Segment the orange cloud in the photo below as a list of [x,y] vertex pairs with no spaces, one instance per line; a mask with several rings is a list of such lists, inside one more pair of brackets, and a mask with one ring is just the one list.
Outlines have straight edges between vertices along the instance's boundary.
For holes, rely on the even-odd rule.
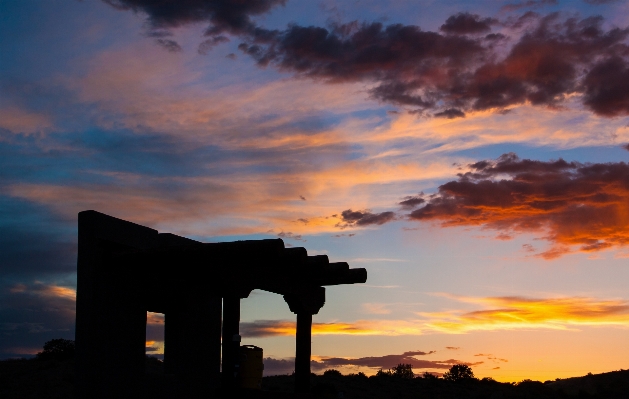
[[76,290],[68,287],[53,285],[48,285],[37,281],[33,285],[16,284],[9,288],[9,292],[14,293],[20,293],[34,295],[44,297],[51,297],[75,301],[76,299]]
[[147,324],[156,324],[154,325],[164,324],[165,320],[165,319],[164,315],[159,313],[147,312]]
[[438,332],[451,333],[462,333],[481,330],[542,329],[570,330],[580,326],[614,326],[629,327],[629,301],[625,300],[600,299],[581,297],[569,297],[545,299],[517,297],[490,297],[486,298],[460,297],[443,295],[459,301],[482,305],[486,308],[469,312],[460,311],[438,312],[423,312],[418,314],[425,318],[424,322],[425,328]]
[[439,194],[429,199],[426,205],[413,211],[408,215],[410,219],[420,221],[440,221],[442,226],[479,226],[500,231],[496,239],[507,239],[512,233],[523,232],[541,233],[543,238],[551,242],[551,248],[538,255],[546,259],[553,259],[574,251],[575,246],[582,252],[593,252],[609,248],[629,245],[629,165],[623,162],[600,164],[583,164],[561,160],[544,162],[518,158],[514,153],[501,155],[496,161],[482,161],[469,165],[470,171],[460,175],[459,180],[449,182],[439,187]]
[[[350,323],[342,322],[320,323],[312,323],[312,335],[377,335],[388,336],[411,335],[421,335],[423,326],[412,321],[396,320],[360,320]],[[253,322],[241,322],[240,327],[241,335],[249,337],[280,336],[290,336],[295,335],[295,322],[279,320],[257,320]]]

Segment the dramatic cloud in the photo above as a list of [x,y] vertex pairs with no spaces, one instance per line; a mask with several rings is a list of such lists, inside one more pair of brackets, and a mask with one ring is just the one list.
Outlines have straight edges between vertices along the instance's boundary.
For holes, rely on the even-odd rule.
[[625,60],[619,57],[613,57],[595,65],[584,80],[585,91],[584,104],[600,115],[611,117],[619,115],[626,115],[629,108],[629,66]]
[[588,252],[629,245],[629,165],[625,163],[583,164],[561,160],[545,162],[519,159],[513,152],[502,156],[495,161],[481,161],[469,166],[471,171],[460,175],[459,180],[449,182],[439,187],[438,194],[429,200],[426,205],[413,211],[408,215],[411,220],[424,221],[440,221],[442,226],[479,226],[500,231],[499,239],[507,239],[511,233],[524,232],[543,232],[543,238],[551,242],[552,247],[540,256],[551,259],[572,251],[575,245],[581,251]]
[[284,71],[295,72],[298,76],[320,79],[333,83],[357,81],[371,81],[379,83],[371,92],[374,97],[392,103],[427,108],[432,108],[451,84],[454,77],[465,72],[466,66],[480,63],[487,51],[479,39],[473,39],[459,35],[443,35],[438,33],[423,31],[418,27],[398,24],[385,26],[379,23],[349,23],[331,28],[292,26],[265,45],[257,44],[241,44],[240,49],[255,58],[261,66],[272,64]]
[[[354,22],[334,24],[328,27],[291,25],[283,30],[270,30],[257,26],[251,18],[268,12],[274,7],[285,4],[285,0],[259,0],[242,3],[234,0],[192,0],[181,4],[172,0],[158,2],[147,0],[103,0],[118,9],[131,10],[147,15],[150,35],[170,51],[181,50],[168,29],[205,22],[210,24],[205,33],[208,38],[198,49],[202,54],[228,39],[225,34],[241,38],[240,50],[254,58],[260,66],[271,66],[299,77],[334,83],[359,82],[369,84],[372,98],[393,104],[411,107],[418,113],[450,118],[462,117],[468,112],[484,110],[501,110],[516,105],[530,104],[558,109],[567,97],[581,96],[583,105],[598,115],[606,117],[629,114],[629,92],[623,84],[627,79],[629,64],[628,28],[604,28],[602,17],[577,18],[554,13],[544,16],[529,12],[518,18],[509,18],[503,21],[468,13],[460,13],[450,16],[437,32],[425,31],[414,25],[391,24],[386,26],[376,22]],[[503,12],[556,4],[556,0],[539,0],[506,5]],[[497,26],[500,32],[491,32],[493,26]]]
[[[528,103],[556,108],[569,96],[585,94],[583,104],[600,116],[629,115],[629,93],[623,86],[616,88],[609,84],[627,75],[629,50],[626,40],[629,30],[617,28],[603,29],[601,17],[591,17],[580,20],[571,17],[562,19],[557,13],[543,17],[527,13],[512,26],[516,41],[505,54],[495,49],[495,40],[507,40],[503,34],[491,34],[484,37],[468,37],[468,33],[487,32],[496,21],[469,14],[457,14],[449,18],[440,29],[448,34],[424,31],[416,26],[396,24],[385,26],[379,23],[352,23],[333,26],[329,29],[294,25],[264,41],[239,45],[242,51],[254,57],[261,66],[272,65],[301,77],[319,79],[332,83],[359,81],[376,83],[370,94],[375,98],[389,103],[439,111],[434,115],[451,118],[464,116],[466,111],[497,109]],[[525,6],[553,2],[528,2]],[[524,26],[524,33],[517,33]]]
[[[579,326],[629,326],[629,301],[623,300],[613,300],[579,297],[546,298],[504,297],[475,298],[446,295],[448,297],[463,302],[483,305],[485,309],[470,312],[454,311],[435,313],[418,313],[426,318],[425,325],[435,331],[449,333],[462,333],[480,330],[543,329],[569,330]],[[507,361],[506,359],[490,358],[497,361]],[[480,354],[478,356],[490,356]]]
[[497,23],[497,20],[490,18],[482,18],[476,14],[460,13],[449,17],[446,21],[440,28],[441,31],[454,34],[475,34],[487,32],[491,30],[491,25]]
[[147,15],[147,20],[151,28],[150,36],[157,37],[158,42],[170,50],[179,50],[179,46],[175,41],[162,38],[171,35],[168,29],[175,28],[194,23],[210,23],[204,35],[210,38],[201,45],[200,52],[205,51],[215,45],[228,39],[221,34],[225,33],[239,35],[254,34],[257,28],[251,17],[267,13],[275,6],[285,4],[287,0],[250,0],[246,1],[232,0],[189,0],[183,3],[175,0],[164,0],[160,1],[148,0],[102,0],[117,9],[137,11]]
[[367,210],[359,211],[353,211],[349,209],[341,212],[341,217],[342,221],[336,226],[343,228],[348,227],[376,225],[381,225],[394,220],[396,216],[394,212],[388,211],[380,213],[372,213]]

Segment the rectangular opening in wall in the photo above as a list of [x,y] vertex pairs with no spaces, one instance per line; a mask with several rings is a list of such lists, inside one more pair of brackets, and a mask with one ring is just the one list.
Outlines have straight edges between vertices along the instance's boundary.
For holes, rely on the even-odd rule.
[[146,339],[145,352],[147,356],[146,362],[146,369],[147,373],[163,373],[164,347],[164,341],[165,319],[164,314],[160,313],[147,312]]

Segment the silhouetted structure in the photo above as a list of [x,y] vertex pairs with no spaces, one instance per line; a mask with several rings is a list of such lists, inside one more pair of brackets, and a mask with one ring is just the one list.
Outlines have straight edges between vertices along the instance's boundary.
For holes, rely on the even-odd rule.
[[312,316],[325,304],[325,285],[364,283],[367,277],[366,269],[350,269],[347,263],[330,263],[326,255],[308,256],[305,248],[285,248],[282,239],[257,240],[207,244],[155,230],[93,211],[79,212],[76,332],[77,398],[131,397],[138,393],[144,372],[147,311],[165,314],[165,345],[164,364],[166,373],[174,374],[182,385],[199,392],[210,392],[219,386],[221,359],[221,334],[223,346],[222,367],[222,388],[234,386],[238,366],[240,299],[247,297],[254,288],[281,294],[297,317],[296,348],[296,392],[309,391]]

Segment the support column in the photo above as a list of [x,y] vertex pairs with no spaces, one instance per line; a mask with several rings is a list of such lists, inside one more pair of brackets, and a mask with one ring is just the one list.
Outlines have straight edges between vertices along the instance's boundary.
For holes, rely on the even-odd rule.
[[[165,336],[164,359],[165,373],[174,374],[182,378],[190,380],[201,390],[206,389],[214,389],[218,386],[220,373],[221,302],[221,297],[205,297],[201,295],[189,295],[170,305],[165,314]],[[189,380],[184,383],[190,384]]]
[[150,249],[157,237],[157,231],[92,211],[79,212],[78,221],[77,292],[76,309],[76,399],[105,399],[125,397],[138,397],[141,393],[142,380],[144,376],[146,332],[146,309],[143,304],[143,284],[146,273],[141,266],[112,260],[112,256],[130,249]]
[[177,302],[170,305],[165,314],[165,336],[164,359],[165,372],[173,375],[173,381],[179,396],[189,398],[199,398],[213,395],[218,389],[220,382],[220,327],[221,297],[215,297],[205,298],[201,295],[185,295]]
[[325,288],[321,287],[312,287],[314,288],[304,290],[298,294],[287,294],[283,296],[289,306],[290,310],[297,315],[296,342],[295,373],[295,393],[308,393],[310,390],[310,384],[311,340],[312,315],[317,314],[320,309],[325,303]]
[[311,371],[310,367],[311,357],[311,338],[312,314],[304,311],[297,313],[296,340],[295,373],[295,391],[299,393],[309,392],[310,384],[310,377]]
[[239,364],[239,359],[240,337],[239,332],[240,310],[240,296],[227,296],[223,298],[223,320],[222,343],[222,380],[223,388],[230,388],[235,387]]

